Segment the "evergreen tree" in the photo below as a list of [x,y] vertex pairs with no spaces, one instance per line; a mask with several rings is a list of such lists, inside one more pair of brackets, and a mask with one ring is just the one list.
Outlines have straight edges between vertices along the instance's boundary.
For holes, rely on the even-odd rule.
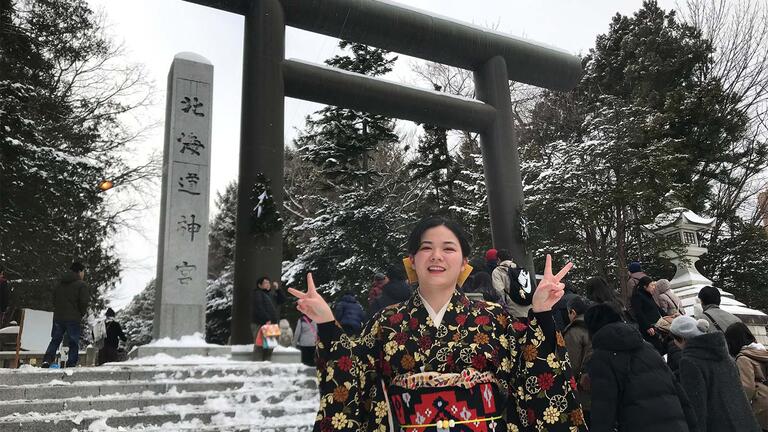
[[598,36],[595,47],[583,61],[586,73],[578,88],[567,94],[546,93],[533,110],[530,122],[522,131],[527,219],[532,222],[531,236],[539,257],[545,252],[571,256],[584,274],[615,275],[622,285],[629,259],[655,260],[663,242],[643,240],[642,226],[671,207],[684,206],[699,212],[705,207],[713,174],[710,167],[721,155],[721,150],[743,130],[744,118],[737,115],[724,115],[720,107],[733,96],[724,91],[720,82],[703,74],[712,62],[712,47],[695,28],[680,22],[673,12],[666,13],[653,1],[647,1],[632,17],[614,16],[608,34]]
[[210,225],[209,238],[208,261],[208,277],[213,279],[217,278],[226,267],[234,262],[235,239],[236,233],[237,195],[237,181],[232,181],[226,187],[223,193],[218,191],[216,202],[217,212]]
[[[366,189],[379,174],[369,164],[373,153],[379,146],[398,141],[392,120],[378,115],[354,111],[349,109],[329,106],[307,118],[305,129],[296,140],[295,144],[300,155],[319,169],[322,173],[327,187],[336,190],[352,190],[358,187]],[[339,48],[351,50],[351,55],[336,56],[326,61],[326,64],[353,72],[373,76],[378,76],[390,72],[397,57],[388,58],[389,52],[384,50],[346,41],[340,41]]]
[[123,152],[133,133],[122,121],[120,115],[141,106],[145,101],[127,101],[126,96],[144,91],[140,69],[118,69],[119,52],[103,34],[102,28],[84,0],[1,0],[0,5],[0,207],[4,209],[0,222],[0,262],[12,278],[40,282],[40,290],[51,288],[47,280],[56,279],[75,259],[86,263],[88,283],[95,287],[91,304],[94,310],[102,309],[105,293],[114,286],[120,271],[120,264],[109,238],[121,224],[120,210],[110,209],[96,185],[106,177],[121,185],[129,184],[152,174],[150,166],[130,167]]
[[209,279],[206,289],[206,325],[205,338],[208,343],[223,344],[228,344],[231,330],[231,311],[233,295],[233,274],[231,264],[215,279]]

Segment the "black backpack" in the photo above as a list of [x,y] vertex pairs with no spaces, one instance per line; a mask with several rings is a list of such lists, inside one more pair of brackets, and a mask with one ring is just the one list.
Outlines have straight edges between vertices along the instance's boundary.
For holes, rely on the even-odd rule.
[[535,286],[531,287],[530,275],[524,268],[518,267],[513,267],[508,269],[508,275],[510,283],[508,294],[514,303],[524,306],[528,306],[532,304],[533,295],[535,291]]

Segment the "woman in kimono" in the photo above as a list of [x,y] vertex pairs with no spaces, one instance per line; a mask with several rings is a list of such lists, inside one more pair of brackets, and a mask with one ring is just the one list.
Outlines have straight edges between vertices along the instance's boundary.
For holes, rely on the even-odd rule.
[[314,429],[318,432],[347,431],[394,431],[396,423],[404,432],[482,431],[586,431],[581,408],[575,398],[576,385],[568,363],[564,340],[555,330],[551,309],[563,294],[562,279],[571,267],[570,263],[557,274],[552,275],[551,258],[547,256],[544,277],[536,289],[528,323],[516,322],[496,304],[470,300],[456,289],[459,276],[467,264],[470,246],[460,226],[438,217],[431,217],[418,222],[408,240],[408,252],[420,284],[408,301],[390,306],[373,316],[358,336],[346,336],[334,319],[331,309],[315,289],[311,274],[307,276],[308,292],[290,290],[298,299],[298,309],[318,323],[317,364],[320,395],[320,405]]

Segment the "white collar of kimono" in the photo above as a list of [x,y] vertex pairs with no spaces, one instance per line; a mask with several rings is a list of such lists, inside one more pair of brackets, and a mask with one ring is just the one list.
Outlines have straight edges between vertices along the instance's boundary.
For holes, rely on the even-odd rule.
[[452,299],[449,299],[445,304],[439,311],[435,311],[421,294],[419,291],[419,296],[431,319],[435,328],[439,327],[441,323],[445,313]]

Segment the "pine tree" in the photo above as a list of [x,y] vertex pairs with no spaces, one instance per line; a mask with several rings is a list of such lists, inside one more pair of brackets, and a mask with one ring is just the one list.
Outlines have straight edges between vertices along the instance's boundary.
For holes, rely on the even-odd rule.
[[[302,157],[316,166],[322,173],[328,187],[335,190],[350,190],[360,187],[366,189],[379,174],[370,165],[372,154],[379,146],[397,142],[398,138],[394,131],[393,120],[384,117],[337,107],[327,107],[307,118],[305,129],[296,140],[295,145]],[[388,58],[389,52],[384,50],[342,40],[338,47],[351,50],[351,55],[336,56],[326,61],[326,64],[356,73],[377,76],[390,72],[397,57]]]

